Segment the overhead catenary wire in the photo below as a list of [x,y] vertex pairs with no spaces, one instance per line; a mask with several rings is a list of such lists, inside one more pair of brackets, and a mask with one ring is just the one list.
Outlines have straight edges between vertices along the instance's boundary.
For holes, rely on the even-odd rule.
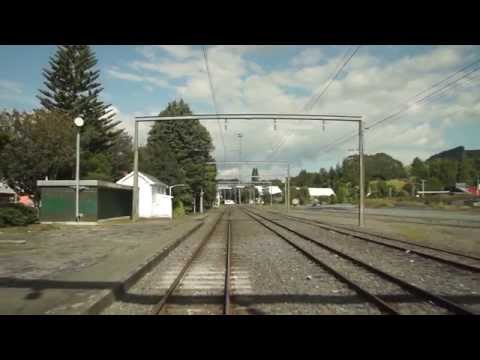
[[[203,44],[202,47],[202,51],[206,69],[211,94],[215,112],[217,114],[219,114],[218,106],[216,98],[215,93],[213,82],[211,75],[209,66],[207,49]],[[223,131],[221,124],[219,119],[217,119],[217,123],[222,144],[223,148],[223,159],[225,162],[226,158],[226,149]]]
[[[314,95],[304,107],[305,111],[310,111],[316,104],[320,99],[328,90],[330,86],[337,78],[345,67],[351,60],[355,55],[361,46],[362,45],[358,45],[350,55],[341,65],[342,66],[338,66],[322,90],[318,95]],[[349,51],[349,49],[347,49],[347,50],[343,57],[342,56],[342,60],[345,58]]]
[[[471,75],[480,69],[480,67],[476,68],[465,73],[465,70],[474,66],[480,62],[480,60],[478,60],[466,66],[465,66],[441,80],[411,97],[408,99],[414,99],[425,93],[434,89],[434,88],[455,76],[463,72],[465,74],[460,77],[447,83],[447,84],[442,87],[431,92],[417,100],[416,101],[400,105],[401,109],[377,121],[365,128],[366,131],[387,121],[399,118],[402,115],[408,112],[414,106],[427,101],[431,101],[440,97],[439,95],[444,96],[444,93],[449,90],[460,81],[464,79],[470,79],[468,75]],[[356,133],[351,135],[343,136],[320,149],[323,152],[328,152],[333,149],[356,137]]]
[[[361,46],[362,45],[358,45],[348,57],[351,50],[350,46],[344,53],[337,65],[329,80],[323,88],[318,95],[313,95],[308,102],[304,105],[303,110],[310,112],[318,102],[323,95],[327,92],[330,86],[338,77],[342,71],[355,55]],[[273,159],[282,147],[286,144],[288,137],[284,136],[276,146],[272,150],[272,151],[268,157],[268,159]],[[325,122],[322,123],[323,130],[325,125]],[[343,59],[348,58],[345,60]]]

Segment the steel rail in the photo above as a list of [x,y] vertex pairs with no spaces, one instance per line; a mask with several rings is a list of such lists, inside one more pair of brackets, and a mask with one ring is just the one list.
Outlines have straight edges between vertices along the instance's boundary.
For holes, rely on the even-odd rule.
[[192,264],[197,257],[211,238],[214,232],[226,213],[224,211],[215,222],[215,223],[208,233],[198,246],[185,264],[180,272],[172,283],[169,288],[165,294],[158,303],[153,306],[150,313],[152,315],[158,315],[163,309],[172,293],[174,292],[180,283],[186,273],[190,268]]
[[[342,227],[338,227],[315,220],[300,218],[270,211],[270,213],[278,214],[289,219],[302,223],[309,224],[317,227],[360,239],[366,241],[403,251],[407,251],[423,257],[441,262],[466,270],[474,272],[480,272],[480,267],[433,255],[409,248],[404,247],[365,237],[364,235],[374,236],[376,237],[383,238],[390,241],[397,241],[402,243],[406,243],[410,245],[446,253],[452,255],[476,260],[480,260],[479,258],[471,257],[470,256],[457,253],[446,250],[437,249],[426,246],[418,245],[397,239],[392,238],[381,235],[372,234],[367,232],[352,230]],[[363,235],[354,234],[356,233],[362,234]]]
[[400,315],[400,313],[386,302],[346,277],[307,251],[300,247],[283,235],[265,223],[256,218],[252,213],[256,215],[258,214],[246,210],[242,208],[241,210],[248,216],[269,230],[292,246],[307,258],[323,268],[336,278],[373,303],[382,311],[391,315]]
[[231,309],[230,292],[231,285],[230,281],[231,273],[231,252],[232,232],[232,228],[231,209],[229,209],[229,217],[227,221],[227,227],[226,242],[227,240],[226,249],[226,264],[225,279],[224,302],[224,315],[232,315]]
[[472,315],[477,315],[475,312],[461,305],[455,303],[439,295],[436,295],[426,290],[405,281],[395,276],[368,264],[361,260],[353,257],[343,252],[331,247],[303,234],[284,225],[280,224],[276,221],[265,217],[255,212],[250,211],[257,216],[279,227],[292,233],[305,240],[309,241],[358,265],[378,275],[383,278],[388,280],[411,292],[428,299],[439,306],[444,308],[457,314]]
[[[464,224],[462,225],[459,223],[456,224],[440,223],[438,221],[450,221],[447,219],[430,218],[424,217],[420,218],[412,216],[405,216],[382,214],[368,214],[370,218],[391,218],[387,221],[398,223],[405,223],[425,225],[438,226],[444,226],[460,228],[476,229],[480,229],[480,226]],[[325,209],[320,209],[324,213],[335,214],[356,215],[355,213],[343,210]],[[421,219],[426,221],[407,221],[404,219]],[[396,218],[397,220],[391,220]],[[457,220],[458,223],[461,220]],[[403,219],[399,221],[398,219]],[[435,224],[434,221],[437,221]]]

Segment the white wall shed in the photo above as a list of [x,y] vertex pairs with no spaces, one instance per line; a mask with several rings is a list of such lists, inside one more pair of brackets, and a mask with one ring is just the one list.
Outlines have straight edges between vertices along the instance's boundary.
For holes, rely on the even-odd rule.
[[[168,186],[153,176],[139,172],[138,174],[139,188],[139,216],[143,218],[172,218],[172,196],[167,195]],[[117,184],[131,186],[133,187],[133,171],[121,179],[117,181]]]
[[308,188],[309,194],[312,197],[324,197],[335,196],[335,192],[330,188]]

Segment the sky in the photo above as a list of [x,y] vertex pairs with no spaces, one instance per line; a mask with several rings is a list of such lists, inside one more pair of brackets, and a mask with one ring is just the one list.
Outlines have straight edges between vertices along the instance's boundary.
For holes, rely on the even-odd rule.
[[[333,81],[331,77],[357,46],[207,45],[208,62],[219,113],[285,113],[363,115],[365,124],[365,152],[369,154],[384,152],[408,165],[417,156],[424,159],[440,151],[462,145],[469,149],[480,149],[480,112],[479,71],[470,74],[458,73],[436,87],[430,87],[466,66],[480,60],[480,46],[361,46]],[[132,46],[94,45],[93,49],[97,57],[103,86],[102,99],[113,107],[122,126],[132,134],[134,116],[157,115],[172,100],[183,98],[195,113],[215,113],[201,45],[166,45]],[[293,175],[302,169],[317,171],[322,167],[334,166],[359,148],[354,134],[358,131],[354,123],[325,123],[306,121],[278,121],[276,128],[271,120],[245,121],[229,121],[226,131],[223,122],[209,121],[203,122],[210,132],[215,146],[214,157],[218,161],[250,160],[289,161]],[[38,89],[44,89],[42,72],[57,46],[0,46],[0,108],[30,111],[41,106],[37,98]],[[284,177],[284,167],[277,165],[260,167],[260,176]],[[425,96],[464,75],[466,76],[436,95],[416,105],[415,95]],[[329,83],[328,88],[310,110],[304,107],[313,97],[321,93]],[[226,177],[238,175],[238,168],[223,167],[221,174]],[[368,130],[370,126],[405,107],[409,108],[398,117],[389,118]],[[145,143],[149,125],[140,125],[140,142]],[[243,172],[249,172],[252,167],[244,167]],[[344,138],[349,140],[342,144],[339,140]],[[468,70],[480,67],[479,63]]]

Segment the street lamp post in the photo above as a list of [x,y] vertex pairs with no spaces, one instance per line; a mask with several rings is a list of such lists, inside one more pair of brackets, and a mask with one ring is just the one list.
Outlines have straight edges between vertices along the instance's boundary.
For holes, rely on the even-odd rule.
[[80,219],[79,210],[79,195],[80,161],[80,128],[84,125],[84,121],[81,117],[77,117],[76,119],[75,117],[74,124],[75,124],[77,128],[76,143],[76,195],[75,214],[75,218],[78,223]]
[[170,197],[172,193],[172,189],[176,187],[183,186],[189,186],[186,184],[174,184],[176,185],[169,186],[169,193]]

